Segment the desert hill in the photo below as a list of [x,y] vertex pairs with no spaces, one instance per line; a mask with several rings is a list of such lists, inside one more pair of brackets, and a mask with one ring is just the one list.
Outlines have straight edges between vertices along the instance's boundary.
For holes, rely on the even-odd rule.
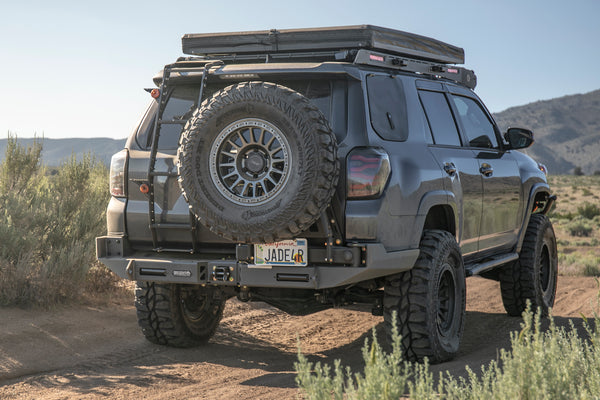
[[509,126],[528,128],[534,131],[535,142],[533,146],[525,151],[538,161],[546,164],[551,174],[572,174],[575,167],[580,167],[586,175],[600,170],[600,89],[585,94],[571,95],[549,100],[533,102],[522,106],[510,108],[494,115],[500,127],[504,131]]

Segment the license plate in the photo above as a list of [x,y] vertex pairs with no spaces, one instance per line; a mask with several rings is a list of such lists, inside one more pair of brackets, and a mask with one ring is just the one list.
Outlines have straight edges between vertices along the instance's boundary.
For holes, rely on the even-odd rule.
[[296,239],[264,244],[258,244],[254,246],[255,252],[255,265],[261,265],[284,266],[306,266],[307,262],[308,248],[306,239]]

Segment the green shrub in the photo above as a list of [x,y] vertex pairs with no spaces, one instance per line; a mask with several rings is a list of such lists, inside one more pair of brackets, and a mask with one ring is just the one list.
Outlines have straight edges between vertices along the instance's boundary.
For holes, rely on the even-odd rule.
[[593,251],[589,251],[585,254],[578,252],[574,252],[569,254],[559,253],[559,270],[561,274],[575,276],[600,276],[600,256],[596,255]]
[[585,237],[589,237],[593,230],[593,228],[589,220],[585,220],[585,219],[581,217],[577,217],[565,225],[568,231],[572,236]]
[[559,213],[561,212],[551,211],[549,215],[551,219],[563,219],[570,220],[574,218],[575,216],[575,214],[571,212]]
[[440,374],[437,387],[427,364],[413,364],[403,361],[400,355],[398,334],[394,334],[394,347],[391,354],[387,354],[380,348],[374,333],[371,343],[365,341],[363,356],[365,363],[364,372],[353,374],[348,368],[344,371],[339,360],[335,361],[333,372],[327,365],[311,364],[299,351],[299,360],[295,365],[297,373],[297,383],[307,399],[397,399],[403,396],[418,399],[550,399],[597,398],[600,388],[600,319],[597,315],[591,324],[584,318],[584,325],[590,340],[582,339],[572,323],[569,329],[557,326],[551,317],[549,329],[542,329],[540,313],[535,314],[528,308],[524,314],[520,332],[511,333],[512,350],[500,350],[498,362],[492,361],[477,374],[467,367],[468,378],[456,379],[448,374]]
[[5,159],[0,166],[0,253],[0,304],[49,305],[79,297],[82,293],[88,271],[95,263],[94,238],[105,231],[105,211],[108,200],[108,169],[89,155],[78,161],[73,157],[62,164],[52,176],[40,163],[41,145],[35,142],[32,147],[22,148],[14,138],[9,137]]
[[595,217],[600,215],[600,206],[599,208],[596,204],[588,203],[590,202],[585,202],[582,206],[578,206],[577,210],[578,214],[585,218],[589,219],[593,219]]

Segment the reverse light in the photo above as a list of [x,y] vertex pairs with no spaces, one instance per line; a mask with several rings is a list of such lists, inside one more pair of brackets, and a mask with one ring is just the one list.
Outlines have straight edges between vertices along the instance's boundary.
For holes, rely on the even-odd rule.
[[126,197],[125,187],[126,183],[126,179],[125,175],[128,153],[126,149],[125,149],[113,155],[111,159],[110,170],[110,194],[115,197]]
[[366,199],[377,198],[381,196],[389,179],[390,169],[389,156],[384,150],[376,148],[358,148],[351,151],[347,158],[347,199]]

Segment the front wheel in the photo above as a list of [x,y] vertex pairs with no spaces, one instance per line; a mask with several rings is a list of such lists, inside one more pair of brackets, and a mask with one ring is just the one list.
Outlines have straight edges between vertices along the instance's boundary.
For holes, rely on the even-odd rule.
[[[406,359],[419,361],[426,357],[434,364],[451,359],[458,351],[464,326],[466,303],[466,293],[465,272],[460,249],[453,236],[446,231],[434,230],[426,230],[420,244],[420,254],[412,270],[389,277],[386,282],[384,292],[384,317],[387,337],[391,343],[394,321],[402,338],[402,347]],[[392,317],[396,313],[396,320]]]
[[153,343],[178,347],[192,347],[206,343],[213,335],[222,317],[225,301],[216,290],[193,285],[171,284],[161,284],[153,282],[142,282],[138,281],[136,285],[135,300],[138,322],[147,340]]
[[528,225],[520,255],[518,260],[503,267],[500,271],[500,278],[502,298],[505,309],[510,316],[520,316],[526,308],[528,300],[534,310],[540,309],[543,315],[547,314],[549,308],[553,306],[556,293],[558,266],[558,261],[555,234],[551,222],[546,215],[538,214],[533,214]]

